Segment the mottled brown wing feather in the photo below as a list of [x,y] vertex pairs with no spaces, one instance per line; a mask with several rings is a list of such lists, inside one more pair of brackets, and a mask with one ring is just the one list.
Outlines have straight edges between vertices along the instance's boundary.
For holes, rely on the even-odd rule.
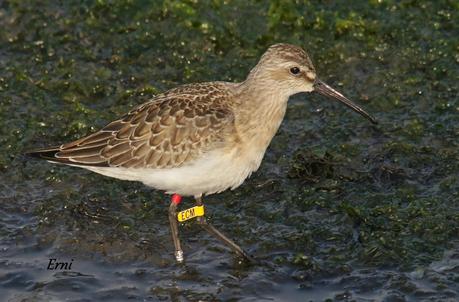
[[140,168],[165,168],[178,167],[194,159],[207,150],[217,147],[227,136],[234,126],[234,117],[227,103],[221,100],[228,97],[224,89],[215,83],[211,88],[209,83],[183,86],[165,93],[131,111],[120,119],[109,124],[99,131],[81,139],[61,146],[54,156],[58,161],[89,166],[106,166]]

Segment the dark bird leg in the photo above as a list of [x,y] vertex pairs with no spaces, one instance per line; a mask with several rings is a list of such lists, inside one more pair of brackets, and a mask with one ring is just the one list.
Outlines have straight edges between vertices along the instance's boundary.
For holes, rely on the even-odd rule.
[[183,262],[184,258],[183,256],[183,252],[181,248],[180,240],[178,236],[178,230],[177,213],[176,211],[177,207],[181,200],[181,196],[179,195],[174,194],[172,197],[171,202],[169,209],[169,218],[171,229],[172,238],[174,243],[175,248],[175,252],[174,254],[177,261],[178,262]]
[[[209,233],[228,246],[235,252],[239,255],[246,259],[253,262],[253,258],[250,256],[238,245],[219,231],[217,229],[207,222],[205,216],[199,216],[198,218],[197,216],[197,221],[201,226],[204,229]],[[196,201],[198,206],[202,206],[202,198],[200,197],[195,199],[197,200]]]

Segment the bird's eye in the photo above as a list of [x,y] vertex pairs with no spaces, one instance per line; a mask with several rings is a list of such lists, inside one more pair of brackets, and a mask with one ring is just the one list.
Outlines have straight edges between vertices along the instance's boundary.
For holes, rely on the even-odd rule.
[[292,67],[291,69],[290,67],[290,73],[294,75],[298,75],[300,72],[300,68],[296,67]]

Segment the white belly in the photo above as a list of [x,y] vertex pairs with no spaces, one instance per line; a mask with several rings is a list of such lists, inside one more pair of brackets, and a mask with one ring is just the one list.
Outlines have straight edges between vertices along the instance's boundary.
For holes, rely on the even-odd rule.
[[131,169],[120,167],[81,167],[100,174],[124,180],[139,181],[148,186],[171,193],[175,193],[186,196],[198,196],[216,193],[223,191],[229,188],[233,189],[239,186],[253,171],[257,170],[261,162],[264,152],[238,152],[234,150],[230,152],[225,152],[220,150],[216,150],[208,153],[202,157],[187,165],[182,167],[167,169]]

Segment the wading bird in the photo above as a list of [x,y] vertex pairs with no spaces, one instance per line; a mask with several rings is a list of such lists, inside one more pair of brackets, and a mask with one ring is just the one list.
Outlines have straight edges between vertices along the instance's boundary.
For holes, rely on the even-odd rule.
[[[30,155],[55,162],[83,168],[107,176],[124,180],[139,181],[150,187],[172,194],[169,210],[169,217],[172,236],[175,247],[175,259],[181,263],[184,258],[178,234],[178,222],[193,218],[205,229],[243,257],[250,259],[248,254],[206,221],[202,201],[203,196],[221,192],[229,188],[234,189],[241,185],[245,179],[258,169],[267,148],[284,118],[289,97],[300,92],[315,92],[336,99],[376,124],[375,119],[344,96],[317,78],[315,69],[307,53],[300,47],[287,44],[275,44],[266,51],[244,81],[239,83],[221,82],[198,83],[183,85],[160,94],[94,133],[75,141],[58,146],[30,152]],[[177,213],[177,208],[182,196],[193,196],[198,204],[190,209]]]

